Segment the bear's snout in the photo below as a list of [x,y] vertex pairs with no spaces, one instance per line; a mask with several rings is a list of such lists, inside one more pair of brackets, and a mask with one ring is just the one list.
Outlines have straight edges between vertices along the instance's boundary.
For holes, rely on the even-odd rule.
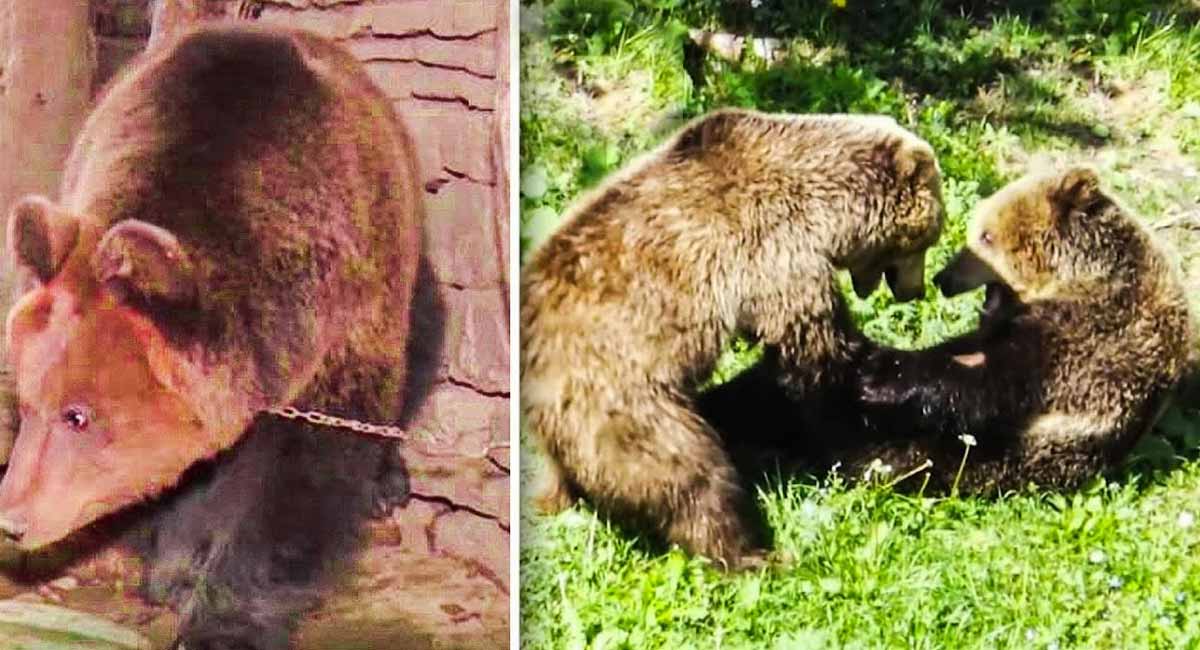
[[934,277],[934,283],[946,297],[954,296],[1001,279],[988,264],[969,249],[963,249],[951,262]]

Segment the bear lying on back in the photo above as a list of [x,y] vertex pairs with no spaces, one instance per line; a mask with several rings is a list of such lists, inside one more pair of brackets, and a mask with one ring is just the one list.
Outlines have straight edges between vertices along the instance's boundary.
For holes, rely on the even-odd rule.
[[937,238],[941,226],[940,178],[931,147],[887,118],[859,116],[792,116],[725,110],[702,117],[579,203],[524,268],[521,299],[522,413],[545,453],[548,479],[540,500],[544,509],[557,510],[582,495],[602,510],[641,525],[688,550],[734,564],[753,548],[748,500],[717,436],[694,411],[694,388],[735,333],[746,332],[785,349],[789,363],[781,379],[795,394],[806,394],[846,368],[853,351],[835,279],[835,268],[849,268],[859,291],[872,291],[886,272],[898,294],[909,299],[922,291],[924,250]]
[[1101,189],[1093,171],[1079,167],[1060,173],[1030,175],[1013,183],[980,204],[970,225],[967,248],[934,279],[947,296],[987,284],[988,298],[979,330],[924,351],[863,348],[858,381],[844,385],[839,408],[823,408],[822,413],[841,412],[830,420],[804,422],[804,406],[773,388],[770,366],[763,366],[701,398],[701,411],[724,433],[749,449],[764,435],[779,443],[791,436],[796,444],[783,454],[819,470],[839,461],[847,475],[858,477],[875,458],[901,472],[932,459],[931,486],[945,489],[953,483],[964,448],[960,435],[969,434],[975,439],[959,488],[970,491],[1019,489],[1030,482],[1059,489],[1074,486],[1119,461],[1157,420],[1188,366],[1192,340],[1191,321],[1182,283],[1169,260],[1135,219]]
[[[179,640],[188,648],[285,648],[297,613],[312,605],[332,567],[351,555],[365,519],[379,503],[404,497],[407,483],[393,444],[261,413],[285,405],[378,423],[396,422],[404,405],[409,314],[420,254],[420,224],[413,152],[388,103],[349,54],[322,39],[300,32],[224,27],[201,29],[147,54],[108,90],[86,123],[67,164],[60,205],[41,198],[24,199],[11,213],[8,241],[26,291],[8,315],[8,351],[21,405],[21,428],[0,491],[0,527],[26,549],[41,548],[104,516],[170,490],[134,532],[147,561],[147,590],[180,610]],[[215,463],[184,471],[224,450]]]

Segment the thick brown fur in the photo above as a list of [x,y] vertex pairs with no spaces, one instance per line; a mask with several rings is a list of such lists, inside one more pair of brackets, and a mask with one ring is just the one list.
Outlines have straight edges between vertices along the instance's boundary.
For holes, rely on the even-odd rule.
[[694,388],[735,333],[745,333],[779,347],[790,362],[783,377],[791,392],[805,394],[845,368],[853,352],[834,270],[849,268],[859,289],[873,289],[886,270],[908,294],[922,286],[923,252],[938,236],[942,217],[938,168],[928,145],[887,118],[860,116],[789,116],[723,109],[693,121],[660,147],[580,201],[557,231],[535,252],[523,271],[521,300],[522,409],[525,421],[546,452],[546,485],[539,498],[544,509],[555,510],[584,495],[600,509],[657,533],[691,551],[735,565],[754,545],[748,520],[750,505],[716,433],[693,411]]
[[[333,567],[353,554],[364,519],[376,508],[404,497],[408,486],[395,444],[260,414],[263,409],[288,405],[378,423],[394,423],[410,412],[404,401],[415,389],[407,372],[410,308],[419,278],[421,219],[413,150],[388,101],[347,52],[313,35],[285,30],[230,26],[201,28],[147,54],[109,88],[85,126],[68,161],[60,206],[32,198],[18,205],[9,236],[26,293],[10,315],[10,352],[22,405],[22,427],[5,482],[5,525],[20,538],[19,515],[35,530],[41,492],[86,500],[80,515],[29,546],[51,541],[103,514],[168,490],[134,536],[147,559],[147,590],[179,608],[183,621],[178,640],[189,648],[285,649],[296,615],[315,602]],[[47,468],[76,459],[106,469],[94,480],[72,471],[61,486]],[[67,432],[59,414],[84,408],[91,426]],[[69,455],[42,459],[40,439],[73,451]],[[220,452],[219,458],[180,477],[185,467]]]
[[[124,219],[139,219],[173,232],[196,262],[202,323],[167,322],[177,341],[200,341],[212,363],[236,367],[259,404],[292,400],[318,371],[318,356],[349,344],[372,356],[395,357],[406,341],[406,313],[420,245],[418,200],[412,147],[387,100],[347,52],[314,35],[242,26],[192,32],[154,53],[111,86],[85,126],[68,161],[62,193],[63,207],[104,229]],[[394,382],[403,386],[403,364],[393,365]],[[340,220],[295,218],[336,213]]]
[[[793,423],[787,434],[766,434],[772,438],[803,437],[802,458],[815,470],[840,461],[842,472],[858,478],[876,458],[899,474],[932,460],[929,489],[947,489],[954,485],[964,450],[963,433],[975,438],[958,485],[965,493],[1018,490],[1031,483],[1058,489],[1072,488],[1118,463],[1161,414],[1188,367],[1193,341],[1184,286],[1173,264],[1138,221],[1101,187],[1094,172],[1084,167],[1060,172],[1032,174],[1012,183],[979,205],[969,228],[967,248],[934,279],[948,296],[987,283],[990,293],[980,331],[914,353],[884,348],[864,351],[858,383],[842,400],[843,415],[828,422],[806,422],[801,432],[794,425],[802,421],[803,406],[771,388],[770,372],[760,368],[704,396],[702,411],[728,436],[748,442],[785,422]],[[900,487],[922,485],[923,471]]]

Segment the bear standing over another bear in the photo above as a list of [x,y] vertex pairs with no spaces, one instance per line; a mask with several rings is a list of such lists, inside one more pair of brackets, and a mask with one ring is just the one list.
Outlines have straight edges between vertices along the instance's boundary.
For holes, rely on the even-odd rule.
[[525,422],[546,453],[546,485],[540,497],[543,509],[558,510],[582,495],[604,511],[645,526],[686,549],[736,566],[754,547],[749,501],[717,434],[694,410],[695,389],[735,333],[746,333],[780,349],[788,361],[781,379],[795,395],[810,394],[845,371],[856,346],[836,284],[835,269],[849,268],[857,291],[870,292],[886,274],[899,298],[913,298],[923,291],[924,251],[939,235],[942,216],[939,172],[931,147],[887,118],[859,116],[788,116],[722,109],[690,123],[664,144],[583,200],[530,259],[523,272],[521,320],[522,410]]
[[[700,411],[747,456],[762,455],[762,440],[779,442],[772,461],[823,472],[836,463],[847,476],[858,477],[875,461],[891,466],[897,474],[918,468],[928,459],[929,489],[942,492],[954,485],[967,492],[1016,490],[1032,483],[1055,488],[1072,488],[1119,462],[1156,422],[1188,369],[1195,343],[1184,285],[1174,265],[1138,221],[1101,187],[1094,170],[1077,166],[1060,172],[1029,173],[980,203],[969,226],[966,248],[934,279],[947,296],[987,284],[988,297],[979,329],[925,350],[907,351],[865,345],[839,404],[822,410],[843,415],[823,421],[805,421],[810,406],[778,389],[770,365],[757,367],[700,397]],[[957,475],[966,441],[973,443],[961,476]],[[919,476],[901,487],[922,486]]]
[[333,568],[353,554],[363,524],[375,508],[402,500],[408,487],[394,443],[261,413],[284,405],[377,424],[398,421],[406,400],[409,317],[421,250],[421,220],[413,150],[389,103],[348,52],[308,33],[245,27],[208,27],[148,53],[108,89],[77,140],[67,167],[59,205],[37,197],[19,202],[9,220],[9,244],[25,291],[8,316],[8,354],[21,402],[21,428],[0,491],[0,528],[26,549],[39,549],[110,513],[161,495],[129,533],[146,559],[146,592],[175,606],[183,619],[177,642],[191,650],[223,648],[285,649],[298,614],[315,603]]

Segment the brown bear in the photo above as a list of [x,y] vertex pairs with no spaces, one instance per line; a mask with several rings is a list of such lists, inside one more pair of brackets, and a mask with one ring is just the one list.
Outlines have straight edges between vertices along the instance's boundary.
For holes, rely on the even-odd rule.
[[701,117],[577,204],[557,231],[532,255],[523,272],[521,301],[521,398],[524,420],[545,451],[547,484],[540,498],[543,509],[556,510],[584,495],[601,510],[652,530],[687,550],[734,565],[754,548],[748,500],[715,432],[694,412],[694,390],[734,334],[745,333],[786,351],[785,383],[795,394],[808,394],[845,367],[854,347],[844,335],[849,317],[838,296],[835,269],[849,268],[858,291],[872,291],[886,272],[898,297],[911,298],[923,292],[924,251],[939,235],[942,216],[939,170],[930,146],[888,118],[865,116],[798,116],[724,109]]
[[10,215],[8,242],[25,291],[8,316],[8,352],[20,404],[20,432],[0,489],[0,527],[24,549],[42,549],[100,518],[160,494],[146,524],[132,533],[147,558],[148,593],[171,601],[183,615],[178,642],[189,648],[285,648],[298,611],[312,605],[330,568],[352,551],[362,523],[379,501],[403,498],[408,485],[394,443],[263,413],[284,406],[376,423],[395,423],[404,409],[409,318],[421,248],[419,197],[413,150],[388,101],[348,53],[313,34],[251,27],[207,27],[148,53],[108,88],[77,139],[66,169],[59,203],[32,197],[19,202]]
[[[864,348],[840,419],[796,427],[806,408],[775,388],[770,371],[756,369],[702,397],[701,411],[730,439],[744,440],[757,436],[804,441],[782,455],[819,471],[839,462],[844,473],[857,478],[876,460],[900,474],[930,461],[928,490],[947,490],[956,484],[965,492],[1016,490],[1032,483],[1051,488],[1072,488],[1119,462],[1159,417],[1189,367],[1194,341],[1184,286],[1175,266],[1133,216],[1101,188],[1094,170],[1078,167],[1059,172],[1029,174],[979,204],[969,228],[967,246],[934,280],[948,296],[986,284],[988,296],[979,330],[922,351]],[[963,472],[958,474],[966,443],[972,445]]]

